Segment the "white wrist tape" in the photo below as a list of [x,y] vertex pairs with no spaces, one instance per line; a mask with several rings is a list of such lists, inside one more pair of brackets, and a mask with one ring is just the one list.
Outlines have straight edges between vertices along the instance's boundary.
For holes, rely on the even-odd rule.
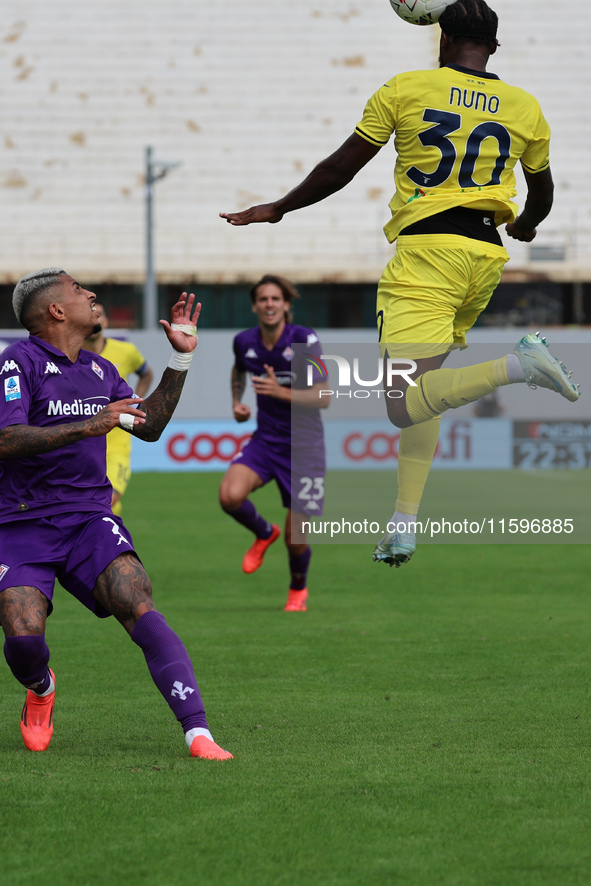
[[172,323],[170,328],[174,331],[180,331],[185,333],[185,334],[197,336],[197,327],[193,325],[187,324],[178,324]]
[[192,351],[188,353],[179,352],[173,349],[173,350],[167,367],[177,371],[187,371],[191,363],[194,352]]
[[119,415],[119,422],[122,428],[131,431],[134,427],[134,415],[123,413]]
[[[191,363],[194,351],[187,353],[183,352],[179,352],[174,349],[167,367],[177,371],[187,371]],[[189,335],[194,335],[197,339],[197,327],[190,324],[180,324],[172,323],[170,328],[174,331],[179,331]]]

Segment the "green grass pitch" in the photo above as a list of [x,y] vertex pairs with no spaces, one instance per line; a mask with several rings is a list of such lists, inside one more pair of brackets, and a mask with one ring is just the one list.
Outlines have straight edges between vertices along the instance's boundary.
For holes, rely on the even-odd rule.
[[[98,621],[59,587],[47,634],[57,679],[54,740],[46,753],[33,755],[22,746],[18,722],[24,694],[4,664],[0,673],[0,773],[3,882],[12,886],[119,886],[399,886],[586,886],[591,881],[590,800],[591,768],[589,546],[425,545],[407,567],[396,570],[373,564],[367,545],[316,545],[311,563],[309,612],[283,613],[288,583],[284,543],[273,545],[260,572],[248,577],[241,572],[241,559],[251,537],[218,510],[216,474],[148,474],[134,476],[124,502],[124,517],[153,582],[156,603],[186,643],[194,662],[215,739],[236,756],[228,764],[189,759],[181,730],[151,682],[141,653],[114,620]],[[275,487],[267,487],[254,496],[265,516],[282,523],[284,514]]]

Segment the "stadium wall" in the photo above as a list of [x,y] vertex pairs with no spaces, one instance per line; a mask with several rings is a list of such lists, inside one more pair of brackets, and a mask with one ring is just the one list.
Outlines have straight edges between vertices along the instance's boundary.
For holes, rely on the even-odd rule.
[[[374,281],[392,252],[381,232],[392,187],[392,147],[385,148],[347,189],[324,203],[288,217],[279,225],[233,230],[218,218],[218,211],[239,209],[284,194],[351,133],[370,94],[397,71],[436,65],[438,29],[414,28],[395,17],[386,0],[344,4],[335,0],[302,0],[296,4],[274,0],[190,0],[107,0],[72,3],[67,0],[5,0],[0,28],[0,98],[3,122],[0,149],[0,282],[9,283],[36,267],[60,264],[85,282],[118,281],[140,284],[144,277],[145,146],[152,145],[158,159],[182,164],[155,186],[156,264],[159,280],[242,281],[272,270],[302,281]],[[591,280],[591,182],[586,174],[591,117],[582,111],[587,107],[587,41],[591,10],[579,3],[575,15],[558,14],[551,0],[495,0],[501,48],[489,68],[538,96],[553,130],[552,163],[557,187],[555,209],[532,246],[509,242],[513,273],[545,273],[556,279]]]
[[[552,328],[541,331],[552,341],[552,348],[573,370],[575,379],[581,379],[583,396],[575,405],[548,391],[531,391],[524,385],[508,386],[498,392],[497,412],[492,418],[480,418],[473,403],[443,415],[440,440],[434,464],[436,470],[560,469],[587,469],[591,467],[591,404],[589,378],[591,330]],[[256,401],[250,384],[243,400],[251,407],[253,419],[240,425],[232,418],[230,384],[233,331],[207,330],[199,334],[199,343],[175,416],[157,443],[133,442],[132,471],[223,471],[256,428]],[[369,404],[346,397],[333,397],[330,408],[323,413],[328,467],[332,470],[392,470],[397,460],[400,431],[388,423],[383,403],[374,400],[371,410],[358,408]],[[492,329],[471,331],[468,350],[451,354],[447,366],[480,362],[510,352],[525,329]],[[350,354],[352,348],[360,357],[361,377],[365,377],[366,359],[375,346],[375,332],[365,329],[341,331],[318,330],[324,354]],[[130,337],[154,369],[156,384],[169,359],[170,347],[163,333],[134,331]],[[11,330],[0,331],[0,350],[12,341],[25,335]],[[338,390],[337,379],[330,375],[326,388]]]
[[[545,418],[556,420],[577,418],[591,422],[591,389],[589,375],[591,363],[591,330],[541,328],[541,334],[546,335],[553,349],[582,382],[583,397],[574,405],[548,391],[532,392],[524,385],[514,385],[502,389],[503,416],[514,419],[533,420],[540,417],[540,398],[542,398]],[[233,422],[231,408],[230,375],[233,362],[232,340],[238,330],[207,330],[199,334],[199,344],[184,387],[180,402],[175,413],[175,420],[229,420]],[[469,349],[451,356],[445,366],[482,362],[510,352],[520,337],[532,329],[473,329],[468,337]],[[153,367],[156,385],[169,360],[170,346],[163,332],[135,331],[127,336],[124,331],[116,330],[108,334],[132,340]],[[334,352],[339,345],[367,349],[376,343],[376,331],[365,329],[317,331],[326,353]],[[24,331],[0,330],[0,350],[15,339],[25,337]],[[335,400],[323,417],[344,418],[347,414]],[[256,404],[252,388],[249,384],[243,400],[255,410]],[[467,411],[455,410],[453,415],[465,415],[471,407],[462,407]]]

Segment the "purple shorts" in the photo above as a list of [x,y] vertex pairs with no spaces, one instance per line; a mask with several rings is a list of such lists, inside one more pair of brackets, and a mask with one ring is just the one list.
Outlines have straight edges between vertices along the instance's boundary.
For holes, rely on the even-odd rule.
[[134,550],[132,538],[120,519],[112,513],[71,513],[16,522],[0,524],[0,592],[11,587],[28,586],[38,588],[50,601],[49,614],[53,608],[52,601],[56,577],[65,589],[99,617],[105,617],[110,614],[94,600],[93,592],[98,576],[118,555]]
[[277,484],[284,507],[303,514],[321,515],[323,510],[325,465],[323,451],[317,459],[312,459],[309,454],[306,463],[296,466],[292,464],[292,454],[290,446],[282,448],[264,441],[255,434],[251,439],[234,458],[231,463],[244,465],[254,471],[261,479],[264,485],[273,479]]

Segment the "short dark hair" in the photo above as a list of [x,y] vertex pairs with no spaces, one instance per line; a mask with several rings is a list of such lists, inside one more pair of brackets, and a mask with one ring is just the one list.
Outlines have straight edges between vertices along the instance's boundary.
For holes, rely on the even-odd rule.
[[[292,282],[278,275],[265,274],[258,282],[254,284],[250,291],[250,298],[253,305],[255,304],[258,289],[263,285],[268,284],[274,284],[281,290],[284,300],[291,305],[293,300],[300,298],[300,294]],[[285,315],[288,322],[292,322],[292,313],[290,309]]]
[[458,0],[445,8],[439,19],[441,30],[449,37],[459,42],[472,42],[486,45],[495,44],[498,25],[498,16],[487,4],[484,0]]

